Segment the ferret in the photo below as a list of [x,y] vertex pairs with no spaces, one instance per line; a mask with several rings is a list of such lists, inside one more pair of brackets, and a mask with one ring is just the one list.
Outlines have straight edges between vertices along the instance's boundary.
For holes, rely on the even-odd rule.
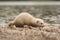
[[17,15],[15,19],[9,23],[9,26],[14,25],[17,27],[21,27],[25,25],[28,25],[34,27],[44,27],[44,21],[42,19],[36,18],[30,14],[26,12],[24,12],[20,13],[19,15]]

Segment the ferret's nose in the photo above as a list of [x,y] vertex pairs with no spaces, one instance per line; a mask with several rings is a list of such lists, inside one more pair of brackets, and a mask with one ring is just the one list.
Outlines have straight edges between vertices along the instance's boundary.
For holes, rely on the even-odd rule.
[[42,24],[44,23],[39,23]]
[[43,24],[41,24],[43,28],[44,26],[46,25],[42,23]]

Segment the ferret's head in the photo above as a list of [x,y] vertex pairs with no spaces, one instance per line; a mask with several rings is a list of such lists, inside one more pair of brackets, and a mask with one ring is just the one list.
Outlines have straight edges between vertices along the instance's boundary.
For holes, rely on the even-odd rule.
[[37,26],[44,27],[44,21],[41,19],[37,18],[36,21],[35,21]]

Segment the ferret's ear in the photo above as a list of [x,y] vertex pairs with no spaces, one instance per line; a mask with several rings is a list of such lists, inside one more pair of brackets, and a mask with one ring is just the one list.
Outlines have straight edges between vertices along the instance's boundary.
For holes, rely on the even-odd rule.
[[38,23],[39,23],[38,19],[37,22]]

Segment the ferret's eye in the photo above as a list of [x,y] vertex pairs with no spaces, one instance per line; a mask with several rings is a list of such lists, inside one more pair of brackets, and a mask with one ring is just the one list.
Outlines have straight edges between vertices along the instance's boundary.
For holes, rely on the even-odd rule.
[[39,23],[39,21],[36,22]]

